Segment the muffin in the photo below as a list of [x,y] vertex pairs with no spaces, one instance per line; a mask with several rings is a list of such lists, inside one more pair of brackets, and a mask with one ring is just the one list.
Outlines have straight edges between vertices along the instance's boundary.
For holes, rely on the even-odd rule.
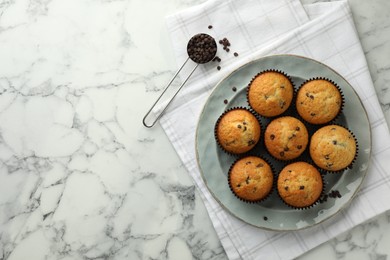
[[342,103],[343,99],[339,89],[336,86],[336,85],[329,81],[324,79],[315,79],[304,82],[298,91],[296,101],[296,108],[299,115],[306,121],[312,124],[324,124],[329,122],[333,120],[340,112],[342,107]]
[[247,156],[236,161],[231,167],[229,171],[229,184],[230,188],[235,195],[242,200],[248,202],[255,202],[260,201],[266,198],[270,193],[272,189],[274,179],[272,170],[269,164],[265,161],[259,157],[255,156]]
[[269,153],[276,158],[283,161],[288,160],[294,159],[298,157],[303,153],[307,146],[309,138],[308,132],[304,124],[299,120],[293,117],[289,116],[285,116],[272,120],[268,125],[265,131],[264,139],[266,148]]
[[224,150],[230,153],[235,154],[241,154],[249,151],[257,144],[260,139],[261,129],[260,123],[254,114],[248,110],[244,108],[234,108],[227,111],[221,115],[216,124],[215,129],[215,136],[218,143]]
[[322,178],[318,170],[312,165],[308,163],[304,162],[295,162],[284,167],[279,174],[277,182],[277,189],[281,199],[288,205],[295,208],[302,208],[309,207],[315,204],[319,199],[322,193],[323,189],[323,183]]
[[289,78],[281,72],[275,71],[264,71],[253,78],[248,86],[247,91],[247,97],[249,105],[259,114],[266,117],[272,117],[280,115],[288,109],[292,101],[293,97],[294,90],[293,85]]
[[316,131],[311,138],[310,147],[310,155],[315,164],[319,167],[325,170],[330,171],[340,171],[350,166],[353,162],[355,158],[357,151],[357,144],[355,139],[353,135],[345,128],[341,126],[337,125],[329,125],[321,128]]

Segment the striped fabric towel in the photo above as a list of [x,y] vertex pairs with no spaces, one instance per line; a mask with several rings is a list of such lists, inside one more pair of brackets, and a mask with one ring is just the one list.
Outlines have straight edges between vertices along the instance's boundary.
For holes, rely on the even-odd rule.
[[[187,57],[186,46],[191,36],[201,32],[208,33],[217,39],[228,38],[231,44],[231,52],[219,50],[218,55],[221,59],[221,69],[217,70],[215,63],[198,68],[185,87],[176,98],[160,122],[167,135],[195,182],[218,235],[230,259],[289,259],[294,258],[364,221],[389,209],[390,187],[390,138],[389,131],[376,95],[347,1],[320,3],[304,6],[297,0],[210,0],[202,4],[167,17],[167,24],[178,64],[181,65]],[[360,97],[368,114],[372,131],[372,157],[366,178],[359,192],[351,204],[329,220],[312,228],[289,232],[279,232],[267,231],[249,225],[229,214],[216,202],[202,180],[197,164],[195,152],[195,135],[197,123],[201,110],[211,91],[218,81],[238,67],[250,61],[272,54],[295,54],[308,57],[323,62],[341,74],[354,88]],[[236,51],[238,56],[233,56]]]

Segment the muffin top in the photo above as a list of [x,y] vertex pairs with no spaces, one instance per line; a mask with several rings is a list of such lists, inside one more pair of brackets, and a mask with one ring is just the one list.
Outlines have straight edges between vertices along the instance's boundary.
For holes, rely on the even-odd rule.
[[273,184],[273,175],[272,170],[268,163],[259,157],[253,156],[249,156],[238,160],[234,163],[229,172],[229,184],[231,189],[235,195],[245,201],[259,201],[263,199],[271,192]]
[[277,184],[277,189],[280,196],[285,203],[293,207],[301,208],[311,206],[319,199],[323,189],[323,184],[321,176],[318,170],[313,166],[305,162],[297,162],[288,165],[283,168],[278,177]]
[[270,71],[266,71],[257,75],[251,82],[248,87],[248,101],[250,106],[258,113],[263,116],[270,117],[276,116],[281,114],[287,110],[291,103],[293,96],[293,86],[291,82],[288,77],[283,74],[279,72]]
[[265,145],[270,154],[276,158],[280,160],[289,160],[294,159],[300,156],[306,148],[308,143],[308,132],[304,124],[299,120],[293,117],[287,116],[275,119],[269,123],[265,131],[264,139],[265,141]]
[[338,171],[346,168],[351,165],[355,157],[357,148],[356,141],[352,134],[348,130],[341,126],[335,125],[329,125],[321,128],[316,131],[311,138],[310,149],[310,155],[315,164],[321,168],[330,171]]
[[297,93],[296,106],[298,112],[301,117],[308,122],[314,124],[324,124],[329,122],[335,118],[339,113],[341,109],[342,101],[342,97],[340,92],[338,88],[332,83],[326,80],[320,79],[306,81],[300,88]]
[[245,109],[241,108],[237,108],[229,111],[225,113],[221,116],[217,122],[215,132],[217,140],[221,147],[227,151],[234,154],[239,154],[244,153],[252,149],[256,145],[260,138],[261,129],[260,124],[256,117],[249,111]]

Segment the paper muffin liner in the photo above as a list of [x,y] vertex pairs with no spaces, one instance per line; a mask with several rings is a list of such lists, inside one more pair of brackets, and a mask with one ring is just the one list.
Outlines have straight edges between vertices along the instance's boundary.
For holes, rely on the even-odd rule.
[[[304,121],[303,121],[299,118],[298,118],[294,115],[284,115],[273,118],[270,122],[268,122],[264,129],[263,139],[263,145],[264,149],[269,156],[276,160],[276,161],[287,165],[287,164],[292,163],[297,161],[302,160],[302,155],[304,155],[308,150],[309,145],[311,136],[308,128]],[[297,119],[302,122],[304,126],[305,126],[308,133],[308,140],[307,144],[305,148],[299,156],[295,158],[289,159],[284,160],[274,156],[268,149],[266,145],[265,144],[265,133],[268,126],[272,121],[280,118],[284,118],[285,117],[293,117]]]
[[[228,182],[229,188],[235,197],[241,201],[247,203],[251,204],[255,204],[263,202],[267,200],[272,194],[275,190],[277,178],[275,169],[272,163],[266,158],[259,155],[253,154],[251,155],[246,155],[236,159],[231,165],[228,172]],[[273,181],[271,189],[267,195],[261,199],[257,200],[247,200],[238,196],[234,191],[232,187],[230,179],[231,171],[232,170],[234,165],[240,160],[250,156],[255,156],[262,159],[263,160],[270,166],[273,177]]]
[[[352,131],[344,125],[334,123],[332,124],[323,125],[323,127],[329,125],[336,125],[345,128],[353,137],[355,141],[356,146],[356,150],[355,155],[353,159],[350,164],[343,168],[339,170],[335,171],[324,169],[317,165],[311,157],[310,153],[309,151],[309,155],[310,159],[320,172],[322,174],[340,174],[344,172],[344,171],[348,169],[352,169],[354,164],[356,161],[358,156],[359,148],[358,141],[356,137]],[[308,147],[308,151],[310,148],[311,136],[309,142]]]
[[[256,113],[250,108],[249,108],[241,106],[237,107],[233,107],[226,110],[220,115],[215,124],[214,129],[214,138],[219,148],[227,154],[231,156],[242,156],[247,154],[255,148],[261,140],[262,139],[263,129],[261,121],[257,113]],[[259,141],[249,150],[245,152],[241,153],[234,153],[225,149],[221,144],[218,138],[217,131],[218,125],[223,117],[225,115],[229,112],[235,110],[245,110],[251,113],[257,120],[260,126],[261,131]]]
[[[257,114],[262,117],[267,118],[271,118],[269,119],[275,118],[279,116],[281,116],[287,113],[291,108],[295,99],[295,95],[296,93],[295,89],[295,85],[292,79],[288,74],[281,70],[273,69],[267,69],[258,73],[254,76],[252,78],[248,84],[246,88],[246,98],[248,106]],[[268,72],[274,72],[279,73],[283,75],[289,80],[292,85],[293,92],[293,96],[291,102],[289,106],[283,113],[273,116],[265,116],[258,113],[251,105],[249,101],[249,92],[252,82],[259,76]]]
[[318,80],[324,80],[329,82],[335,86],[338,90],[341,96],[341,101],[340,108],[336,116],[327,122],[319,124],[315,124],[308,121],[307,121],[300,116],[296,107],[296,103],[297,99],[295,99],[295,110],[297,114],[302,120],[311,125],[316,126],[324,126],[328,124],[332,124],[332,122],[334,122],[339,118],[342,113],[344,108],[345,100],[344,94],[342,90],[338,84],[332,80],[328,79],[330,78],[322,77],[314,77],[306,80],[302,83],[296,91],[296,98],[301,88],[307,83],[311,81]]
[[[322,181],[322,190],[317,200],[310,205],[303,207],[297,207],[289,204],[285,201],[284,201],[279,192],[277,185],[277,179],[276,182],[275,189],[280,200],[287,206],[292,209],[297,210],[306,210],[312,208],[317,205],[321,203],[323,201],[321,200],[326,194],[325,192],[326,188],[326,184],[324,179],[324,175],[322,174],[321,173],[318,168],[315,164],[310,163],[310,161],[302,160],[296,162],[305,162],[312,165],[314,167],[319,171]],[[284,167],[288,165],[287,163],[282,169],[284,169]],[[279,175],[280,171],[278,174],[278,178],[279,176]]]

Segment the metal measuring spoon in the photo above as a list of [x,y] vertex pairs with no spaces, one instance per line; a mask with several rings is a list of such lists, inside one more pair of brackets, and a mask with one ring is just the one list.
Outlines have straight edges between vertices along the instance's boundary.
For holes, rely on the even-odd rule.
[[[160,118],[167,108],[190,77],[197,68],[199,64],[204,64],[209,62],[213,60],[216,54],[217,50],[217,44],[214,38],[209,35],[204,33],[200,33],[193,36],[189,41],[187,45],[187,51],[188,57],[181,67],[177,71],[156,101],[146,114],[143,119],[143,125],[149,128],[153,127]],[[170,86],[179,73],[190,59],[196,63],[196,64],[190,73],[180,86],[173,96],[168,102],[162,110],[150,124],[146,123],[147,119],[152,111],[154,109],[161,98]]]

